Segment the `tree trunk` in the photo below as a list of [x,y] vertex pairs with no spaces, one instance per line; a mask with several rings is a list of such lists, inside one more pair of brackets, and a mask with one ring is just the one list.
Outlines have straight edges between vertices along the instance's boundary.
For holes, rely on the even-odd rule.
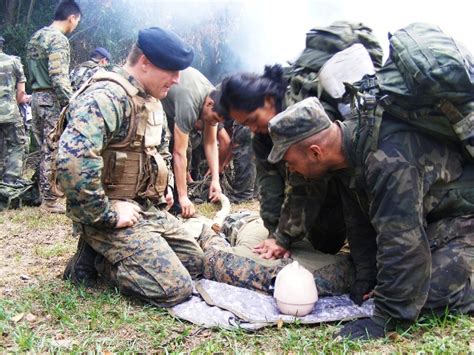
[[7,0],[6,3],[5,20],[4,22],[6,26],[13,25],[15,22],[15,16],[16,12],[15,11],[17,7],[17,0]]
[[18,0],[17,13],[16,21],[15,24],[19,24],[20,22],[21,9],[22,5],[22,0]]
[[25,24],[27,28],[31,22],[31,18],[32,16],[35,3],[35,0],[30,0],[30,4],[27,15],[26,19],[26,23]]

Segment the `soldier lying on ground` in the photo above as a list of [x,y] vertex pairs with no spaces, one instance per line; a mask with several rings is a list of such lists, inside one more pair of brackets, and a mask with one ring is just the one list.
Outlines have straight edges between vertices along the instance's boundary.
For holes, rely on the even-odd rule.
[[336,255],[324,254],[314,249],[308,240],[299,241],[292,244],[290,257],[274,260],[266,260],[261,257],[252,249],[268,237],[268,232],[259,216],[248,211],[245,211],[229,215],[225,220],[220,235],[216,235],[213,231],[196,218],[186,221],[182,226],[187,230],[195,235],[204,251],[204,277],[213,280],[245,288],[272,293],[276,276],[283,267],[294,260],[296,260],[313,274],[318,290],[319,295],[324,296],[338,295],[347,293],[354,278],[354,269],[349,253],[341,253]]

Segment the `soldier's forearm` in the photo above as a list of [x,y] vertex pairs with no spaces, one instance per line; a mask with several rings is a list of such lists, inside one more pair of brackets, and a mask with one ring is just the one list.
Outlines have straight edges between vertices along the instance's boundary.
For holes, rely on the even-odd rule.
[[173,155],[174,163],[174,171],[176,183],[176,187],[179,197],[187,196],[187,185],[186,181],[187,169],[187,159],[185,153],[181,152],[174,151]]

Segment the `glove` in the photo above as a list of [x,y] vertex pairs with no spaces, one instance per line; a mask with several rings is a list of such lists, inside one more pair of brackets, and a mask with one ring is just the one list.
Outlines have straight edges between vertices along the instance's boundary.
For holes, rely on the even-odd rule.
[[353,321],[345,325],[338,335],[342,337],[348,338],[352,340],[369,340],[381,338],[385,336],[385,332],[384,327],[377,324],[370,318],[366,318]]
[[356,280],[351,287],[350,292],[350,297],[353,302],[360,306],[364,301],[363,296],[367,294],[373,290],[375,286],[375,281],[367,280]]

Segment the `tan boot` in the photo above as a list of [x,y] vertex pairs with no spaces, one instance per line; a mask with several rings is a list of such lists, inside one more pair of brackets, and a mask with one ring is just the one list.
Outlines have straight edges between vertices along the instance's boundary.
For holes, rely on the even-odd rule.
[[43,201],[40,207],[41,209],[50,213],[52,213],[65,214],[66,212],[65,206],[61,204],[58,200],[43,200]]

